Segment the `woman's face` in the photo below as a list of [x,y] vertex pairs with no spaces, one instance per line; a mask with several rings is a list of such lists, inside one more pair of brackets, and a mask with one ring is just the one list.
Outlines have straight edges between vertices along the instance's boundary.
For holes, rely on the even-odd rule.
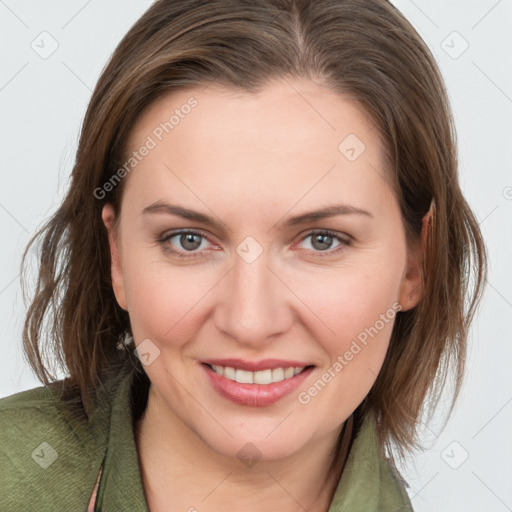
[[110,234],[113,288],[120,306],[129,312],[134,338],[151,383],[150,400],[157,400],[163,417],[192,433],[217,452],[234,457],[246,443],[252,442],[262,458],[277,459],[312,447],[323,439],[335,439],[342,424],[367,395],[383,364],[397,310],[413,307],[419,299],[418,250],[408,251],[399,206],[385,177],[384,156],[378,133],[357,105],[309,80],[274,81],[257,94],[242,93],[212,86],[173,93],[155,102],[138,121],[129,140],[131,163],[123,196],[117,240],[112,235],[113,210],[107,204],[102,215]]

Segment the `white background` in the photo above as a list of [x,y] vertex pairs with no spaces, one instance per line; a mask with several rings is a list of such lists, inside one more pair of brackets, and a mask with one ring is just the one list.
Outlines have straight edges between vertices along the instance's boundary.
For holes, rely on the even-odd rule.
[[[512,341],[510,335],[512,311],[512,171],[512,2],[508,0],[451,1],[395,0],[395,4],[412,23],[430,47],[446,80],[454,112],[459,141],[461,185],[479,220],[489,251],[491,269],[486,294],[472,330],[468,378],[454,413],[442,434],[436,419],[421,429],[427,450],[412,457],[403,472],[416,511],[485,512],[512,510]],[[81,122],[93,87],[108,58],[123,35],[149,5],[149,1],[49,0],[42,2],[22,0],[0,0],[0,333],[0,397],[41,385],[32,375],[22,356],[21,335],[24,311],[19,282],[19,267],[22,250],[38,226],[54,211],[62,197],[73,162]],[[44,37],[46,50],[58,43],[56,51],[45,60],[31,48]],[[470,46],[459,56],[465,42]]]

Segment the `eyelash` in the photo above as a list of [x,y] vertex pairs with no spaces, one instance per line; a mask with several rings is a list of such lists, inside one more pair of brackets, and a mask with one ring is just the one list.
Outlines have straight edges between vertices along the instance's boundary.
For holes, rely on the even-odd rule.
[[[193,230],[179,230],[166,234],[157,240],[165,253],[170,253],[181,258],[194,258],[203,256],[204,251],[196,252],[189,252],[187,255],[182,252],[171,249],[166,244],[171,239],[179,235],[188,234],[197,235],[209,241],[207,236],[205,236],[202,232]],[[322,257],[331,256],[340,252],[345,249],[346,246],[350,246],[352,241],[349,236],[342,236],[330,230],[313,230],[304,236],[299,242],[302,242],[309,237],[316,235],[322,235],[330,237],[337,240],[341,243],[339,247],[333,250],[323,251],[308,251]]]

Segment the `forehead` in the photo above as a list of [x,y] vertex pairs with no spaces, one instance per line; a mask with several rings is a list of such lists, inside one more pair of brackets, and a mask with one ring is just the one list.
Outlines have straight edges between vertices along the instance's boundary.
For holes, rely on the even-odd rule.
[[281,78],[267,83],[256,94],[215,84],[199,86],[168,93],[151,104],[142,114],[133,128],[129,141],[129,150],[136,150],[137,140],[151,133],[158,139],[172,133],[175,139],[189,127],[194,129],[200,139],[214,135],[212,127],[216,128],[215,137],[243,138],[244,133],[237,130],[240,126],[260,135],[259,140],[253,141],[253,146],[265,144],[269,139],[274,140],[276,135],[280,135],[279,140],[291,142],[286,136],[292,134],[297,145],[313,140],[313,132],[327,142],[336,145],[344,135],[352,133],[372,144],[379,134],[372,119],[358,103],[333,91],[325,86],[306,79]]
[[203,188],[230,190],[249,195],[259,194],[270,199],[274,190],[276,200],[280,199],[279,190],[297,199],[309,189],[315,189],[315,193],[323,195],[334,189],[355,191],[385,186],[384,151],[378,131],[368,114],[356,103],[311,80],[281,79],[269,83],[256,93],[250,93],[215,85],[196,87],[167,94],[150,105],[136,123],[128,140],[128,157],[150,141],[151,149],[138,165],[137,170],[130,179],[145,187],[157,184],[159,174],[186,176],[187,181]]

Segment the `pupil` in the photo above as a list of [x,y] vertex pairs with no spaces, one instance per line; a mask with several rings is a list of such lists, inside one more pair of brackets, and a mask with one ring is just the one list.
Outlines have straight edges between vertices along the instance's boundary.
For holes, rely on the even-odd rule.
[[192,250],[196,249],[200,245],[200,241],[194,241],[194,238],[198,238],[198,235],[192,234],[188,233],[190,234],[185,234],[181,236],[181,242],[183,247],[187,249]]
[[[330,245],[332,242],[332,237],[327,235],[319,234],[314,237],[314,241],[320,240],[320,247],[315,247],[318,249],[327,249]],[[324,244],[324,246],[321,245]]]

